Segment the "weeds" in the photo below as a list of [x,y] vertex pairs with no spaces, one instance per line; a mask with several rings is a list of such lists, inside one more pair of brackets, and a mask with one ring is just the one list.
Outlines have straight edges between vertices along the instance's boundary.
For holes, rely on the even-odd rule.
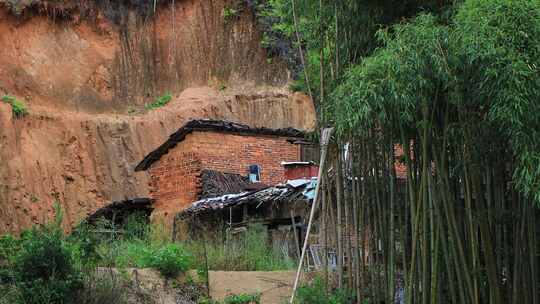
[[316,278],[312,284],[301,287],[297,290],[297,295],[295,301],[296,304],[347,304],[356,303],[355,298],[353,293],[347,290],[343,289],[338,289],[328,292],[321,278]]
[[4,95],[1,99],[4,103],[10,104],[12,109],[12,113],[13,117],[17,118],[21,118],[28,114],[28,110],[26,105],[21,101],[16,98],[16,97],[8,95]]
[[223,304],[259,304],[260,302],[260,294],[253,294],[255,295],[249,294],[241,294],[239,295],[233,295],[229,296],[224,299]]
[[149,104],[146,104],[145,107],[148,110],[152,110],[163,107],[164,106],[169,103],[172,99],[172,95],[169,93],[168,93],[164,95],[157,98],[156,98],[154,102]]
[[260,294],[240,294],[238,295],[231,295],[226,297],[222,302],[214,300],[207,298],[203,298],[199,299],[198,304],[260,304]]
[[2,254],[7,262],[4,274],[9,274],[8,283],[13,290],[11,302],[24,304],[69,303],[76,292],[82,288],[82,274],[74,263],[71,245],[66,242],[60,225],[62,214],[57,210],[57,215],[55,222],[38,228],[36,227],[23,233],[20,241],[8,236],[2,237]]
[[152,267],[158,270],[163,276],[167,278],[171,278],[175,277],[181,273],[186,271],[192,264],[191,260],[191,256],[178,244],[168,244],[153,252],[149,262],[148,266]]
[[76,298],[78,304],[101,304],[106,303],[123,304],[127,304],[127,296],[124,283],[115,276],[98,275],[94,273],[85,278],[84,289],[80,291]]
[[224,7],[223,12],[223,17],[225,22],[228,22],[238,17],[239,13],[239,10],[231,7]]
[[218,242],[207,243],[206,246],[200,241],[188,243],[187,245],[190,251],[198,257],[197,265],[203,265],[208,262],[208,269],[215,270],[238,271],[266,271],[287,270],[295,268],[295,263],[291,258],[284,254],[273,249],[268,243],[268,238],[267,233],[262,225],[254,225],[249,228],[246,233],[237,239],[222,243]]
[[[0,304],[38,304],[69,304],[126,303],[126,293],[121,276],[111,277],[104,275],[98,276],[97,267],[115,267],[121,275],[128,267],[157,269],[165,278],[173,278],[191,268],[196,268],[203,278],[207,276],[206,259],[210,269],[223,270],[275,270],[290,269],[294,267],[294,262],[283,254],[273,251],[268,243],[267,234],[263,225],[252,226],[243,236],[222,244],[205,245],[201,242],[192,242],[184,244],[171,243],[160,226],[149,225],[140,213],[123,219],[122,227],[108,220],[100,220],[95,225],[83,224],[76,228],[70,236],[66,238],[61,228],[61,213],[57,210],[59,215],[54,223],[24,232],[20,239],[8,235],[0,238],[0,280]],[[261,302],[259,295],[234,295],[225,299],[222,304],[253,304]],[[210,300],[200,300],[200,303],[220,303]],[[188,279],[189,284],[194,285],[193,279]]]
[[[98,266],[124,268],[130,267],[141,268],[153,268],[159,271],[164,277],[171,278],[189,269],[192,265],[192,256],[179,244],[170,242],[163,238],[163,233],[160,227],[148,225],[142,214],[135,213],[125,219],[121,230],[108,220],[100,219],[94,228],[85,224],[78,227],[72,237],[72,241],[79,250],[79,256],[84,260],[84,264],[94,264]],[[111,232],[106,236],[93,232],[97,230]]]

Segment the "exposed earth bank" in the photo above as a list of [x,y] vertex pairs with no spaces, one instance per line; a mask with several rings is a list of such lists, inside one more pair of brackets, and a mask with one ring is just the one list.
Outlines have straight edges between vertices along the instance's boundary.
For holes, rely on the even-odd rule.
[[[95,8],[84,11],[80,9],[69,10],[69,16],[53,18],[37,9],[25,11],[18,16],[0,4],[0,95],[9,94],[27,102],[30,114],[22,118],[13,118],[9,104],[0,104],[0,232],[17,232],[34,224],[45,222],[53,216],[53,203],[58,200],[65,212],[64,224],[67,229],[98,208],[110,202],[147,196],[147,176],[145,172],[134,174],[133,167],[148,153],[164,141],[168,136],[190,118],[217,118],[238,121],[257,126],[313,129],[315,121],[315,111],[311,100],[304,95],[289,93],[285,88],[290,76],[279,59],[269,60],[264,50],[260,48],[260,36],[252,13],[247,8],[230,21],[223,18],[224,1],[188,0],[158,6],[155,15],[150,17],[142,15],[135,8],[123,7],[113,17],[108,10]],[[148,111],[143,106],[169,91],[173,99],[164,108]]]

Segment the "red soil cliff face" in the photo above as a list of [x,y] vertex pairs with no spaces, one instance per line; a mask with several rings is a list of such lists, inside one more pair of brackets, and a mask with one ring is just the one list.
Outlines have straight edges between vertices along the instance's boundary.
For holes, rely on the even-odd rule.
[[[45,222],[53,216],[53,202],[58,200],[65,212],[65,225],[68,229],[89,213],[112,201],[148,196],[148,176],[146,172],[134,174],[133,167],[148,153],[164,141],[168,136],[190,118],[216,118],[234,120],[257,126],[313,129],[316,111],[308,97],[298,94],[291,94],[283,89],[288,80],[288,73],[279,60],[267,61],[265,52],[259,47],[260,35],[256,28],[252,14],[247,9],[232,20],[226,21],[222,15],[225,2],[205,0],[177,1],[174,6],[161,4],[152,18],[143,18],[134,10],[121,11],[115,23],[98,9],[59,20],[37,14],[17,18],[0,6],[0,96],[7,93],[27,102],[31,114],[21,119],[13,119],[9,105],[0,102],[0,232],[17,232],[33,224]],[[171,92],[173,99],[168,105],[157,110],[145,111],[143,105],[166,92]]]

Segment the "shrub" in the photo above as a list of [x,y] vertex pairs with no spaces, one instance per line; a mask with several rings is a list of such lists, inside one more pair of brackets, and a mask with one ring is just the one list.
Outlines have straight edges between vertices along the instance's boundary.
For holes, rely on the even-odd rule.
[[260,294],[241,294],[237,295],[232,295],[225,298],[223,302],[225,304],[259,304],[260,302]]
[[200,304],[219,304],[219,301],[214,300],[206,297],[203,297],[199,298],[197,303]]
[[147,110],[151,110],[163,107],[164,106],[169,103],[172,99],[172,95],[169,93],[168,93],[164,95],[157,98],[156,98],[154,102],[149,104],[146,104],[145,107]]
[[124,222],[123,221],[124,238],[129,239],[148,239],[150,231],[150,226],[146,217],[143,212],[135,212],[135,213],[128,215]]
[[28,114],[28,110],[25,104],[21,101],[16,98],[16,97],[8,95],[6,95],[2,97],[2,101],[11,105],[13,117],[20,118]]
[[19,291],[22,302],[27,304],[40,303],[69,303],[76,291],[82,287],[81,273],[73,266],[72,253],[63,240],[63,231],[57,226],[53,225],[49,225],[41,228],[34,228],[23,235],[19,252],[15,256],[13,262],[13,272],[16,285]]
[[0,258],[1,262],[0,267],[0,284],[12,283],[14,280],[12,268],[12,263],[13,265],[15,255],[19,252],[21,244],[20,240],[15,238],[13,235],[8,234],[0,237]]
[[171,243],[161,247],[155,251],[152,255],[150,259],[149,266],[159,270],[161,274],[165,277],[170,278],[174,277],[181,273],[186,271],[191,265],[191,257],[186,251],[183,247],[178,244]]
[[297,294],[295,300],[295,304],[345,304],[354,303],[354,297],[353,293],[343,289],[337,289],[331,292],[327,292],[323,282],[320,278],[316,278],[312,284],[301,287],[297,290]]
[[119,268],[128,267],[144,268],[151,267],[152,256],[155,254],[156,248],[146,241],[142,240],[120,240],[107,244],[101,244],[98,251],[101,253],[102,261],[105,262],[102,266],[121,267]]
[[99,236],[92,232],[91,227],[85,221],[76,227],[68,238],[68,242],[72,249],[76,265],[77,263],[82,268],[91,268],[98,262],[99,256],[97,251],[97,247],[100,241]]
[[10,234],[7,234],[0,237],[0,259],[5,260],[3,261],[7,263],[12,262],[12,260],[15,255],[19,250],[20,249],[21,241]]
[[238,295],[230,295],[225,298],[222,302],[208,298],[204,297],[198,300],[198,304],[221,304],[219,303],[226,304],[260,304],[260,294],[240,294]]
[[239,12],[237,9],[228,7],[224,7],[223,12],[223,17],[226,22],[231,20],[237,17],[239,13]]
[[[180,273],[185,271],[192,265],[192,259],[190,254],[180,245],[162,239],[161,230],[157,227],[149,226],[139,215],[134,215],[127,218],[124,224],[124,233],[108,238],[97,238],[97,243],[93,244],[97,262],[100,266],[124,268],[126,267],[147,268],[153,268],[159,270],[162,275],[168,278],[174,277]],[[98,224],[104,227],[111,224],[104,221]]]

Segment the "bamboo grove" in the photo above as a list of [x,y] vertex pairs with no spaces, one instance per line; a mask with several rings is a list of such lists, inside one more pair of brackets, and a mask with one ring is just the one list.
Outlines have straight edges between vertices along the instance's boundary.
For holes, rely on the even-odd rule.
[[[540,251],[537,235],[540,230],[540,43],[540,0],[470,0],[447,3],[443,1],[438,9],[430,2],[404,1],[405,8],[387,20],[381,19],[387,9],[367,1],[292,1],[282,1],[282,7],[292,7],[294,16],[289,23],[303,48],[304,75],[300,81],[303,90],[312,94],[317,102],[322,124],[335,127],[336,132],[330,153],[331,163],[324,170],[319,226],[323,247],[329,251],[335,249],[337,257],[337,286],[355,291],[357,303],[399,303],[395,296],[401,294],[407,303],[539,303]],[[359,10],[377,15],[367,21],[353,19]],[[304,23],[311,17],[319,23],[315,31]],[[326,271],[325,278],[329,286],[333,276]]]

